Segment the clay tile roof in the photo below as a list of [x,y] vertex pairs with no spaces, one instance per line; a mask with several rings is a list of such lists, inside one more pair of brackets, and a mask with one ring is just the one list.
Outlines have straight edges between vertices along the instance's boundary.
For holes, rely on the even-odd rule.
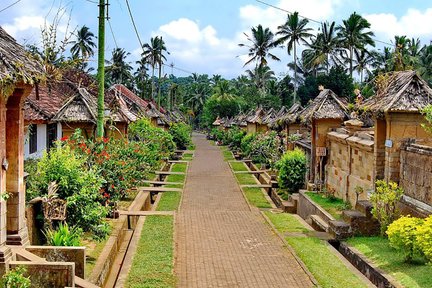
[[375,95],[363,103],[362,107],[373,112],[376,116],[382,116],[383,113],[390,112],[418,112],[424,108],[427,104],[432,104],[432,89],[428,86],[427,82],[420,77],[415,71],[400,71],[386,74],[385,79],[380,88]]
[[150,103],[145,100],[141,98],[131,91],[128,88],[121,84],[114,84],[110,89],[120,94],[120,95],[129,107],[133,105],[138,106],[134,109],[139,109],[143,111],[147,110],[148,104]]
[[27,51],[22,46],[17,43],[15,39],[8,34],[1,26],[0,29],[0,87],[7,95],[11,91],[16,83],[23,83],[32,85],[37,82],[44,79],[44,70],[42,65],[37,61],[31,57]]
[[332,90],[328,89],[324,89],[302,112],[300,116],[301,121],[305,123],[311,123],[313,119],[344,119],[348,118],[347,109],[347,101],[343,99],[338,97]]

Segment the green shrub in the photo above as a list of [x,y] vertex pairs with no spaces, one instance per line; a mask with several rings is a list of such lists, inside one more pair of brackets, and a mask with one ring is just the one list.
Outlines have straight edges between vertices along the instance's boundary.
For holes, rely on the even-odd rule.
[[130,140],[133,141],[141,142],[147,146],[149,150],[157,154],[160,158],[164,158],[172,156],[176,146],[174,142],[171,134],[161,128],[155,127],[151,124],[150,120],[143,118],[130,124],[128,128],[128,135]]
[[81,240],[82,230],[77,227],[69,227],[66,222],[64,225],[61,222],[56,230],[51,229],[47,229],[44,233],[45,237],[47,240],[47,244],[51,246],[81,246]]
[[48,185],[52,182],[56,182],[58,185],[57,193],[59,198],[67,201],[67,223],[72,226],[77,226],[81,228],[85,231],[97,232],[104,224],[103,219],[107,214],[107,208],[101,205],[102,197],[100,190],[103,180],[93,169],[86,167],[84,158],[79,157],[73,152],[69,146],[59,144],[57,147],[51,149],[49,153],[44,153],[38,164],[37,175],[37,182],[35,184],[40,192],[39,196],[47,195],[48,190]]
[[232,148],[236,149],[240,149],[242,139],[246,134],[246,132],[237,127],[232,127],[234,128],[230,128],[226,134],[225,141],[227,142],[224,144],[227,144],[231,146]]
[[268,164],[272,167],[280,158],[282,153],[281,140],[279,136],[278,136],[276,132],[272,131],[273,132],[258,133],[255,138],[251,141],[250,145],[250,151],[248,156],[252,159],[253,162],[257,163]]
[[[415,218],[417,217],[404,216],[393,222],[388,226],[386,233],[388,236],[389,242],[392,247],[398,250],[403,253],[406,261],[409,262],[413,259],[414,255],[418,253],[418,247],[416,239],[418,233],[417,228],[423,224],[423,219]],[[431,242],[428,243],[431,244]]]
[[240,147],[243,154],[244,155],[248,157],[250,154],[251,150],[251,146],[252,140],[253,142],[256,137],[256,134],[248,134],[244,136],[241,141]]
[[210,131],[210,135],[213,140],[218,141],[223,143],[225,139],[225,136],[226,132],[217,128],[214,128]]
[[37,168],[39,160],[37,159],[33,159],[29,158],[31,159],[26,159],[24,162],[24,171],[29,174],[28,175],[25,182],[26,188],[26,202],[27,202],[39,196],[40,193],[37,186]]
[[397,204],[401,198],[404,192],[402,188],[398,187],[397,183],[391,182],[387,182],[379,179],[376,183],[376,187],[375,191],[371,194],[370,199],[373,206],[372,211],[372,215],[377,219],[380,224],[381,228],[381,234],[385,235],[388,225],[398,218],[399,213],[397,209]]
[[279,170],[278,181],[280,187],[286,189],[291,193],[299,192],[297,191],[304,186],[305,180],[305,176],[307,168],[307,164],[306,156],[302,150],[297,148],[293,150],[286,152],[278,162],[277,161],[276,168]]
[[181,149],[184,150],[192,143],[191,138],[191,136],[192,130],[190,126],[184,123],[175,123],[170,126],[169,131],[177,147],[177,149]]
[[14,269],[9,270],[9,271],[2,276],[1,283],[0,287],[5,288],[30,288],[31,286],[31,282],[29,278],[24,276],[26,272],[26,268],[22,267],[23,266],[19,266]]
[[418,248],[419,248],[422,253],[431,264],[432,262],[432,216],[430,216],[424,220],[423,225],[419,226],[417,230],[417,235],[416,239]]

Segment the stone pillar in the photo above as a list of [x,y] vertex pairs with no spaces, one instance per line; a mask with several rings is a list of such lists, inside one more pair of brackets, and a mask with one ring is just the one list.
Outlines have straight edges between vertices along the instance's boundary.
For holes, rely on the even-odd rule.
[[28,234],[25,217],[25,196],[24,173],[24,119],[23,104],[31,89],[21,89],[15,89],[12,95],[8,97],[6,105],[6,156],[8,163],[8,168],[6,172],[6,191],[11,195],[7,201],[7,245],[24,245],[28,244]]
[[[2,193],[6,192],[6,171],[1,164],[6,157],[6,100],[4,96],[0,94],[0,192]],[[7,220],[6,201],[1,199],[0,200],[0,275],[3,275],[6,271],[7,268],[5,264],[9,262],[12,256],[11,249],[6,246],[7,229],[6,226]]]
[[385,171],[385,149],[385,141],[387,136],[386,121],[385,119],[376,119],[375,122],[374,136],[375,140],[374,147],[374,166],[375,168],[373,174],[373,181],[375,186],[376,180],[380,179],[384,179]]

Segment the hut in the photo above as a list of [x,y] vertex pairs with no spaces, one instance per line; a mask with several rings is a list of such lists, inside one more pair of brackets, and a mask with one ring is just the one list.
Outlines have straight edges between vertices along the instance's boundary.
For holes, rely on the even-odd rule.
[[0,196],[0,274],[4,273],[7,263],[13,256],[6,244],[21,245],[28,245],[28,231],[25,216],[24,159],[24,118],[23,109],[25,100],[32,90],[35,83],[44,80],[44,71],[40,63],[32,59],[24,49],[9,35],[0,26],[0,150],[0,192],[8,191],[10,197],[6,200]]
[[255,110],[251,110],[246,118],[247,128],[247,133],[250,134],[262,132],[266,132],[268,130],[268,126],[262,123],[264,117],[265,117],[266,113],[262,107],[259,107]]
[[411,138],[428,145],[431,138],[421,126],[425,121],[424,117],[421,113],[422,109],[432,102],[432,90],[424,80],[414,71],[401,71],[387,74],[377,81],[379,88],[375,95],[362,104],[362,109],[371,112],[375,121],[374,129],[375,139],[375,165],[376,172],[373,179],[384,179],[399,182],[400,178],[400,153],[401,147],[407,138]]
[[311,151],[310,182],[317,184],[322,184],[324,175],[323,170],[325,166],[327,157],[326,140],[327,133],[330,129],[340,127],[344,120],[348,120],[347,103],[345,100],[340,98],[330,89],[320,89],[322,90],[316,98],[303,110],[299,116],[300,122],[305,125],[311,127]]

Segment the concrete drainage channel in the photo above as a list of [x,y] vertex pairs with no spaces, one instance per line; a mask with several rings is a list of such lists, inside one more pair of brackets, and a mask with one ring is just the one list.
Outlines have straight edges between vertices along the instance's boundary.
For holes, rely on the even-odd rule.
[[132,265],[133,257],[136,253],[142,230],[147,216],[156,215],[174,215],[175,211],[156,211],[157,206],[161,198],[162,193],[170,191],[177,192],[182,192],[182,189],[176,188],[165,188],[164,185],[175,184],[184,184],[182,183],[172,183],[164,181],[167,175],[178,174],[181,172],[171,172],[172,165],[175,163],[187,163],[187,161],[167,161],[160,171],[156,171],[156,178],[151,181],[145,181],[151,186],[138,188],[139,192],[127,211],[120,211],[119,220],[106,244],[102,253],[99,257],[91,274],[88,279],[92,283],[98,286],[107,288],[116,287],[124,287],[130,270]]

